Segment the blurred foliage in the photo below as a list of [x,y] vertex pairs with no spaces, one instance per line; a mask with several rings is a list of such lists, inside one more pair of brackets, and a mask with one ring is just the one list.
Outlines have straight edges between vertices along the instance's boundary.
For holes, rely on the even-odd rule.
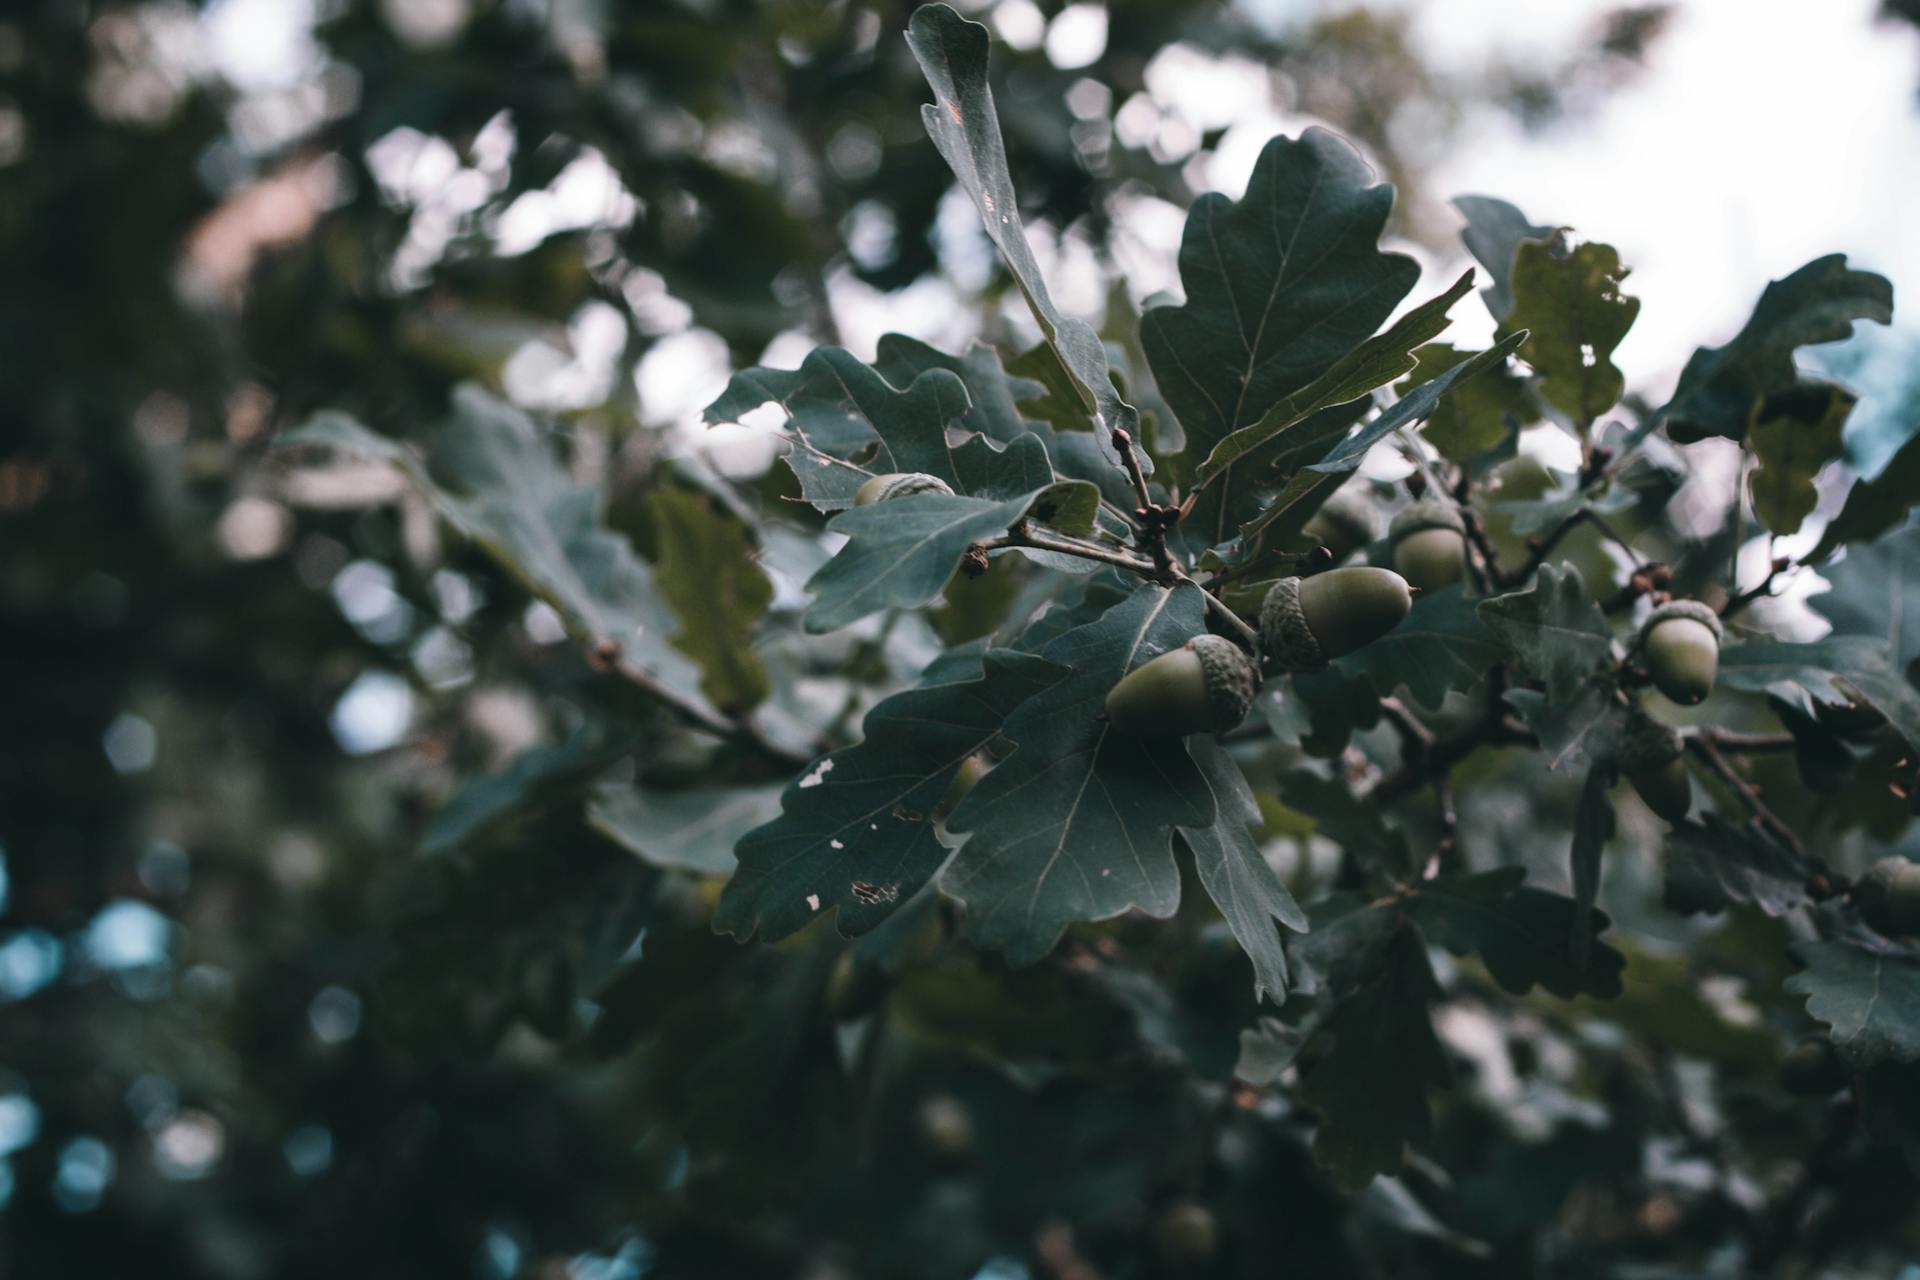
[[[1112,532],[1132,500],[1085,430],[1089,375],[1139,410],[1166,482],[1193,484],[1197,421],[1141,338],[1125,288],[1098,294],[1092,367],[1072,367],[1024,311],[915,107],[929,96],[903,35],[911,7],[885,3],[25,0],[0,17],[0,1270],[11,1276],[1294,1276],[1878,1274],[1915,1250],[1912,1026],[1872,1007],[1854,1088],[1832,1100],[1784,1097],[1772,1074],[1793,1040],[1912,958],[1808,903],[1770,837],[1729,819],[1665,833],[1611,781],[1603,758],[1577,771],[1490,749],[1455,762],[1453,787],[1392,797],[1391,810],[1347,789],[1400,750],[1396,716],[1442,743],[1514,707],[1540,739],[1579,741],[1607,709],[1572,696],[1590,663],[1529,632],[1634,585],[1609,530],[1669,568],[1675,591],[1716,589],[1729,531],[1682,521],[1690,462],[1631,392],[1587,444],[1624,463],[1605,485],[1498,481],[1544,387],[1496,348],[1496,371],[1439,393],[1469,352],[1406,343],[1313,402],[1317,452],[1258,457],[1302,476],[1298,526],[1345,474],[1306,470],[1409,370],[1496,538],[1562,532],[1563,574],[1493,618],[1460,593],[1433,593],[1416,633],[1301,679],[1155,820],[1169,860],[1051,925],[1050,950],[927,885],[951,830],[974,831],[975,887],[1025,832],[983,820],[1019,764],[997,717],[947,720],[965,751],[917,767],[909,790],[929,840],[892,877],[849,877],[841,919],[747,945],[730,869],[823,749],[868,755],[890,708],[1017,678],[1066,705],[1132,583],[1003,555],[976,579],[920,565],[915,599],[826,635],[808,631],[807,584],[836,545],[802,466],[710,450],[688,428],[726,375],[870,328],[901,307],[955,337],[884,340],[871,380],[888,393],[961,388],[959,432],[1041,441],[1048,515],[1071,505]],[[1254,85],[1258,106],[1326,121],[1398,187],[1389,233],[1449,245],[1457,220],[1422,176],[1486,112],[1541,128],[1625,84],[1664,28],[1666,8],[1625,6],[1558,63],[1441,71],[1424,60],[1402,11],[1118,0],[1102,7],[1001,0],[990,91],[1018,212],[1057,288],[1061,263],[1107,277],[1144,250],[1130,227],[1239,177],[1208,167],[1237,123],[1185,110],[1179,84]],[[1709,705],[1732,731],[1817,742],[1834,785],[1804,785],[1792,750],[1741,758],[1782,819],[1844,880],[1874,852],[1915,850],[1902,770],[1906,644],[1792,655]],[[1505,290],[1515,328],[1568,326],[1535,373],[1579,379],[1585,316],[1630,323],[1615,254],[1589,245],[1571,265],[1516,210],[1471,249]],[[1818,558],[1852,541],[1814,606],[1845,633],[1910,636],[1887,580],[1909,574],[1905,449],[1853,489]],[[1701,348],[1715,432],[1795,422],[1792,351]],[[823,466],[861,467],[906,438],[837,392],[792,399]],[[911,426],[961,500],[1022,502],[1031,462]],[[1620,797],[1602,878],[1564,888],[1582,794]],[[1819,732],[1815,705],[1863,689],[1893,734]],[[1838,451],[1767,449],[1791,513]],[[1496,631],[1567,704],[1493,690]],[[1222,572],[1273,575],[1257,544],[1205,539]],[[1054,703],[1025,704],[1021,729],[1072,736]],[[1448,876],[1409,880],[1430,849],[1449,849]]]

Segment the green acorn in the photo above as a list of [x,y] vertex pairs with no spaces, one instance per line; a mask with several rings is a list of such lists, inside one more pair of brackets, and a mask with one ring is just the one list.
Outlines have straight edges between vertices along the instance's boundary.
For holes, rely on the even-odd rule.
[[1825,1037],[1809,1036],[1798,1042],[1780,1061],[1779,1075],[1782,1086],[1789,1094],[1808,1097],[1826,1097],[1844,1087],[1849,1082],[1850,1074],[1832,1045]]
[[1722,626],[1714,610],[1695,600],[1674,600],[1655,609],[1642,626],[1638,642],[1645,654],[1648,670],[1656,687],[1672,701],[1689,706],[1703,701],[1714,685]]
[[1104,702],[1108,719],[1114,731],[1133,736],[1153,737],[1224,731],[1240,723],[1250,706],[1259,681],[1250,661],[1237,644],[1224,638],[1205,633],[1131,671],[1110,690]]
[[1212,1260],[1218,1248],[1218,1231],[1215,1216],[1205,1206],[1189,1200],[1182,1200],[1169,1205],[1154,1222],[1153,1234],[1156,1247],[1165,1263],[1184,1268],[1202,1265]]
[[1338,563],[1370,543],[1376,535],[1376,507],[1363,488],[1350,485],[1337,490],[1305,524],[1302,531],[1305,536],[1330,551],[1333,563]]
[[1294,577],[1278,580],[1269,590],[1260,609],[1260,623],[1263,648],[1276,667],[1289,671],[1315,671],[1392,631],[1409,613],[1412,601],[1408,582],[1395,572],[1369,565],[1331,570],[1305,578]]
[[952,494],[953,490],[945,481],[925,473],[891,473],[873,476],[863,483],[856,492],[854,506],[864,506],[897,498],[929,493]]
[[1682,745],[1678,734],[1671,728],[1636,711],[1629,720],[1623,735],[1618,757],[1621,770],[1648,808],[1669,823],[1678,824],[1686,818],[1692,803],[1691,779],[1682,757]]
[[1465,571],[1465,551],[1464,522],[1457,508],[1448,502],[1426,500],[1413,503],[1399,512],[1390,524],[1388,535],[1394,568],[1414,587],[1423,591],[1437,590],[1460,581]]
[[1899,856],[1889,856],[1876,862],[1853,886],[1852,897],[1863,922],[1876,931],[1888,936],[1902,936],[1920,933],[1920,864]]

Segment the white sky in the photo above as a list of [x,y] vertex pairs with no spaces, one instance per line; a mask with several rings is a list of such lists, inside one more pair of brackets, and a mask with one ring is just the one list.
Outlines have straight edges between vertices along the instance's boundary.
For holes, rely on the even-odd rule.
[[[1537,222],[1570,224],[1583,236],[1613,243],[1633,269],[1629,290],[1642,298],[1642,312],[1616,355],[1632,386],[1663,393],[1696,343],[1723,341],[1737,330],[1765,282],[1833,250],[1893,280],[1901,329],[1920,332],[1920,45],[1909,28],[1873,24],[1875,0],[1685,0],[1642,76],[1588,118],[1544,135],[1526,136],[1508,121],[1496,121],[1483,138],[1454,152],[1430,177],[1435,192],[1496,194],[1517,203]],[[1488,39],[1519,46],[1572,33],[1609,5],[1591,0],[1421,0],[1410,5],[1435,57],[1477,56]]]

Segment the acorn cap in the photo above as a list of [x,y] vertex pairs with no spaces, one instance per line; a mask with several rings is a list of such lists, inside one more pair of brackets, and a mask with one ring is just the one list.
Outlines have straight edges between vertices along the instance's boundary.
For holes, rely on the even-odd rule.
[[1429,529],[1445,529],[1464,534],[1466,525],[1459,511],[1452,503],[1428,499],[1412,503],[1396,514],[1390,524],[1388,534],[1389,543],[1394,543],[1412,534]]
[[933,475],[915,472],[876,475],[861,484],[854,500],[856,507],[924,493],[952,494],[953,490],[946,482]]
[[1203,634],[1188,642],[1187,647],[1200,659],[1209,702],[1209,712],[1215,723],[1227,728],[1238,724],[1246,716],[1257,690],[1258,678],[1245,652],[1234,641],[1210,634]]
[[1624,729],[1618,750],[1618,761],[1621,771],[1628,774],[1658,768],[1679,757],[1682,752],[1682,739],[1673,728],[1641,712],[1635,712],[1629,719]]
[[1281,578],[1270,588],[1261,605],[1259,621],[1263,649],[1269,661],[1285,671],[1317,671],[1325,668],[1329,661],[1307,621],[1300,600],[1301,577]]
[[1135,736],[1152,737],[1223,731],[1241,722],[1251,705],[1258,679],[1245,653],[1233,641],[1206,633],[1133,669],[1114,685],[1105,698],[1105,712],[1114,731]]
[[1662,622],[1679,619],[1695,621],[1709,628],[1717,642],[1723,638],[1724,630],[1721,620],[1714,610],[1700,601],[1688,599],[1680,599],[1671,601],[1656,608],[1650,613],[1640,629],[1639,635],[1642,642]]

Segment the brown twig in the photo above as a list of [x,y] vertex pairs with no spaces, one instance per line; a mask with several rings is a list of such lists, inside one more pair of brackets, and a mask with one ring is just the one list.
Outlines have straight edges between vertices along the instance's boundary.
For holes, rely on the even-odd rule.
[[1137,547],[1150,558],[1163,576],[1179,574],[1180,566],[1167,544],[1166,533],[1179,520],[1181,512],[1178,507],[1158,504],[1153,501],[1131,434],[1117,426],[1111,432],[1111,443],[1120,456],[1140,505],[1134,514],[1139,526],[1136,538]]
[[1719,610],[1719,616],[1724,619],[1745,608],[1757,600],[1772,595],[1772,586],[1778,577],[1793,568],[1793,561],[1781,556],[1770,563],[1768,572],[1761,582],[1748,590],[1731,595]]
[[1417,757],[1404,762],[1393,772],[1384,776],[1367,791],[1363,801],[1370,804],[1386,802],[1399,798],[1450,774],[1452,769],[1482,747],[1493,746],[1535,744],[1535,736],[1508,718],[1500,695],[1503,683],[1497,667],[1489,679],[1489,704],[1486,712],[1480,719],[1456,736],[1435,742]]
[[1005,534],[973,544],[973,548],[983,552],[1002,548],[1021,547],[1058,552],[1114,566],[1160,580],[1163,576],[1155,564],[1138,556],[1066,536],[1038,531],[1022,522]]
[[1803,860],[1806,856],[1806,849],[1796,834],[1761,799],[1758,788],[1739,773],[1722,751],[1721,730],[1708,728],[1696,732],[1686,737],[1686,746],[1741,799],[1751,813],[1756,823]]

